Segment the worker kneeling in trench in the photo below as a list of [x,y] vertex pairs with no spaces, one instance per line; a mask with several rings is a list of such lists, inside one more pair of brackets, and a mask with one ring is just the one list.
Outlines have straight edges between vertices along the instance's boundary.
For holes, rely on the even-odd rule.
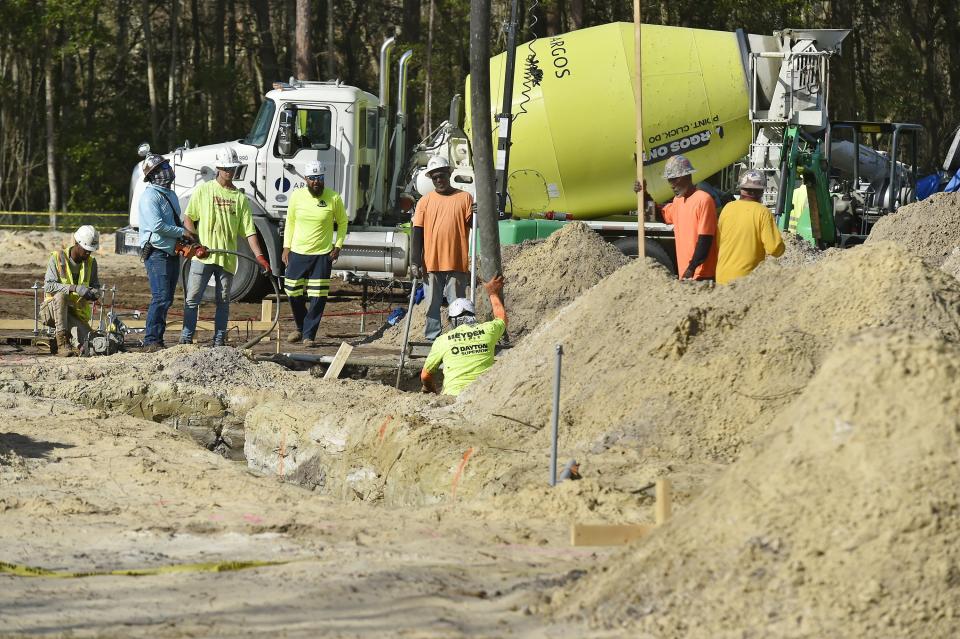
[[477,324],[473,302],[465,298],[455,299],[448,308],[448,315],[453,329],[435,339],[420,375],[424,392],[438,392],[432,374],[442,363],[444,367],[443,394],[456,396],[493,365],[495,357],[495,345],[506,330],[507,318],[502,299],[503,276],[497,275],[483,285],[490,299],[494,320]]
[[56,342],[51,344],[51,352],[61,357],[69,357],[79,354],[78,348],[83,345],[90,330],[89,322],[92,314],[91,301],[99,299],[101,287],[96,260],[92,255],[99,247],[99,233],[93,226],[83,225],[74,233],[74,243],[70,248],[55,252],[49,258],[44,283],[45,300],[39,310],[39,322],[55,328]]

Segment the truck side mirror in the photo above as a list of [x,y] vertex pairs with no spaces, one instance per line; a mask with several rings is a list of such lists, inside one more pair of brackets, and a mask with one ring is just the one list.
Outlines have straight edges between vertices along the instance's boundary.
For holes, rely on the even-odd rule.
[[279,156],[286,158],[293,157],[296,151],[296,136],[295,127],[297,112],[297,108],[291,105],[286,105],[281,110],[279,116],[278,138],[277,145]]

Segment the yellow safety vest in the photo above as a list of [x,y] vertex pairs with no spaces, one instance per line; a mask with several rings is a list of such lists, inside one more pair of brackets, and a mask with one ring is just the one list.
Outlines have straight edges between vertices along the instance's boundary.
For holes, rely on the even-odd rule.
[[[80,271],[78,281],[74,281],[72,272],[68,266],[69,261],[68,248],[51,254],[56,261],[56,269],[60,283],[70,285],[80,284],[89,287],[92,270],[92,255],[80,264]],[[69,301],[71,309],[78,318],[86,322],[90,321],[92,314],[90,302],[75,293],[69,293]],[[46,294],[44,298],[48,300],[54,297],[50,294]]]

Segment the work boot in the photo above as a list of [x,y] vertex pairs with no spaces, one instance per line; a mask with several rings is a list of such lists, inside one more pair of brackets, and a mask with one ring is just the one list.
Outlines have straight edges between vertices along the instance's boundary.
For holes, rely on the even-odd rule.
[[314,347],[316,344],[315,340],[310,338],[306,338],[302,340],[302,345],[305,347]]
[[299,330],[294,332],[287,336],[286,341],[294,344],[302,341],[302,334]]
[[76,354],[72,346],[69,334],[65,333],[56,333],[56,355],[59,357],[74,357]]
[[154,353],[159,351],[163,349],[162,345],[158,343],[152,343],[144,346],[142,352],[145,353]]

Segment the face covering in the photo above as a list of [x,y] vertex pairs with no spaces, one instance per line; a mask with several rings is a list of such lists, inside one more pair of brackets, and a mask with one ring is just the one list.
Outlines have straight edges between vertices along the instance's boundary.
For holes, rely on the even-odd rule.
[[169,189],[174,181],[175,174],[173,168],[167,163],[153,171],[148,178],[150,182],[157,186]]

